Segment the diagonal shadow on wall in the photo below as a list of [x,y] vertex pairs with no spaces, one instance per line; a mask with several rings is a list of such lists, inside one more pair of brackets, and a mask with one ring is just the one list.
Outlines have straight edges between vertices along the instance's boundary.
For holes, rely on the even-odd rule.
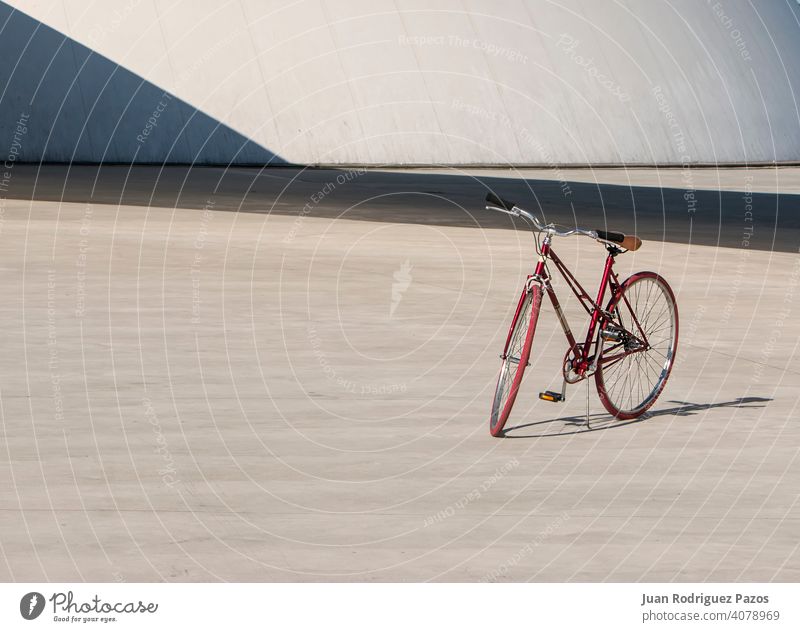
[[229,164],[233,162],[257,164],[286,164],[279,156],[154,84],[65,35],[5,3],[0,1],[0,145],[18,161],[141,163],[177,162],[203,164]]
[[[445,173],[373,171],[343,180],[347,185],[330,187],[345,172],[319,169],[288,169],[267,173],[254,169],[188,168],[188,164],[213,165],[287,165],[284,159],[180,99],[28,15],[0,1],[0,164],[5,160],[66,163],[45,168],[19,164],[5,181],[0,168],[0,194],[6,198],[166,207],[200,208],[213,196],[217,210],[260,212],[296,215],[308,207],[313,216],[388,222],[512,228],[509,218],[481,210],[487,189],[512,198],[560,223],[635,232],[647,240],[742,248],[747,235],[747,249],[796,252],[800,233],[800,195],[757,192],[746,197],[742,191],[698,191],[648,186],[627,186],[505,177],[497,171],[471,176],[454,169]],[[186,164],[163,167],[130,166],[131,162],[162,165],[166,162]],[[745,221],[747,212],[754,218],[752,225]],[[71,162],[95,163],[76,167]]]

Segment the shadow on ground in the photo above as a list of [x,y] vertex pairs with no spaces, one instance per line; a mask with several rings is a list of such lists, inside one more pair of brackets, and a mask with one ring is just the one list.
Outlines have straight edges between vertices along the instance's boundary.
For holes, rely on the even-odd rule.
[[[280,156],[100,54],[0,1],[0,52],[6,63],[0,67],[0,146],[18,151],[3,177],[2,197],[9,199],[142,206],[160,209],[212,207],[216,210],[385,222],[514,229],[511,218],[484,211],[482,202],[489,189],[563,225],[636,232],[642,239],[713,246],[796,252],[800,237],[800,195],[616,185],[523,178],[515,171],[492,170],[470,175],[455,167],[449,172],[309,169],[296,168],[263,169],[262,165],[284,162]],[[257,167],[149,166],[141,163],[166,161],[202,164],[254,163]],[[26,156],[64,163],[48,165],[22,164]],[[82,160],[100,160],[101,165],[72,164]]]
[[[168,209],[213,206],[214,210],[400,223],[491,228],[515,228],[512,218],[483,210],[483,201],[489,189],[526,207],[543,213],[547,219],[564,225],[634,232],[646,240],[742,248],[746,230],[750,230],[747,249],[796,252],[800,237],[800,195],[753,193],[745,197],[742,192],[673,189],[638,186],[626,186],[498,176],[497,170],[468,175],[455,169],[450,173],[432,173],[421,171],[340,170],[285,167],[273,169],[172,166],[76,165],[20,165],[16,165],[6,197],[15,199],[140,206]],[[752,213],[753,224],[745,223],[745,213]]]
[[[618,428],[635,423],[640,423],[652,418],[664,416],[681,417],[690,416],[708,410],[720,408],[764,408],[766,403],[773,400],[771,398],[755,397],[741,397],[734,400],[724,402],[701,404],[671,400],[667,403],[679,405],[673,407],[650,410],[638,419],[621,421],[607,414],[596,414],[590,415],[588,425],[586,415],[576,415],[556,418],[509,427],[505,429],[505,438],[531,438],[563,436]],[[534,434],[508,434],[515,431],[558,423],[564,424],[559,432],[545,432]],[[565,430],[569,425],[573,428]]]

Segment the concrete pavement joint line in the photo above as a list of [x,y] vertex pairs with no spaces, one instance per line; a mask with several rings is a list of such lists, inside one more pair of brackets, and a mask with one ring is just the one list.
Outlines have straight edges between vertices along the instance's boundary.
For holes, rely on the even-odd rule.
[[[84,390],[87,408],[87,415],[91,431],[93,443],[105,484],[105,490],[114,505],[113,511],[120,516],[120,509],[113,494],[108,476],[105,468],[104,463],[96,433],[90,394],[89,393],[87,375],[88,375],[84,339],[84,325],[83,320],[79,319],[78,321],[80,337],[81,362]],[[158,574],[156,567],[150,562],[139,544],[134,537],[124,519],[121,519],[124,530],[136,548],[139,553],[147,562],[156,574]]]
[[110,558],[98,535],[97,530],[92,522],[86,507],[83,495],[81,492],[76,473],[74,468],[74,464],[69,449],[69,444],[66,430],[63,430],[63,437],[66,456],[69,464],[72,477],[81,507],[79,511],[86,519],[95,541],[99,547],[109,566],[114,566]]

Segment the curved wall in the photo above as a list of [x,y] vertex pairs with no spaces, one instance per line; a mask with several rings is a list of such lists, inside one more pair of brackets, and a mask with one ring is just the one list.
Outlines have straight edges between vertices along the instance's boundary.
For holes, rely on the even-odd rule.
[[[272,0],[141,0],[84,2],[19,0],[0,4],[2,70],[0,74],[0,141],[12,145],[21,111],[30,116],[18,159],[60,161],[353,164],[659,164],[800,161],[800,8],[794,0],[762,2],[675,0],[669,2],[540,0],[488,3],[475,0],[307,0],[290,3]],[[139,138],[167,93],[168,100],[142,143]]]

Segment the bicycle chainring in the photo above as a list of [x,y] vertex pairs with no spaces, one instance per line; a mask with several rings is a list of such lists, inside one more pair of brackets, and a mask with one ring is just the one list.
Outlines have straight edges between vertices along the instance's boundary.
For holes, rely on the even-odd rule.
[[572,384],[578,383],[587,377],[586,375],[581,376],[573,369],[575,358],[572,349],[568,349],[563,362],[562,371],[564,379],[567,383]]

